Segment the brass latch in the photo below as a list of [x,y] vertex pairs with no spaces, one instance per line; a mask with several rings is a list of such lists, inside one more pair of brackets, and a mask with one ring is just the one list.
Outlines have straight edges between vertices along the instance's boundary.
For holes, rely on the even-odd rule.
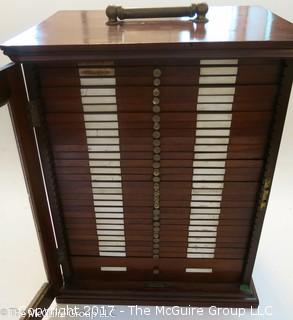
[[263,186],[261,198],[260,205],[259,204],[260,209],[262,209],[266,208],[269,195],[270,191],[271,184],[271,180],[270,178],[266,178],[264,181],[264,185]]

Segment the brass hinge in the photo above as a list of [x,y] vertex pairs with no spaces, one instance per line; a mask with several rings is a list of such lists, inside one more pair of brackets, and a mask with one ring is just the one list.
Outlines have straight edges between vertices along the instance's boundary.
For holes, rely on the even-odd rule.
[[269,195],[270,191],[271,184],[271,180],[270,178],[266,178],[264,181],[263,187],[262,190],[261,198],[259,207],[262,209],[266,208]]
[[39,111],[39,107],[40,103],[39,100],[32,100],[28,102],[29,107],[30,115],[33,127],[40,127],[41,125],[41,123]]

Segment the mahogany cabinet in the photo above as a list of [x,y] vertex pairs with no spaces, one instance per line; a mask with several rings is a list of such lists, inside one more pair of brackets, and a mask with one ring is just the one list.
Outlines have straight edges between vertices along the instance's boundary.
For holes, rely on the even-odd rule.
[[258,306],[258,300],[251,277],[271,185],[292,83],[293,25],[261,7],[212,7],[208,13],[209,23],[198,23],[185,19],[125,21],[116,25],[106,25],[106,14],[101,11],[70,11],[58,12],[47,20],[3,44],[0,48],[15,62],[0,72],[0,104],[9,102],[10,110],[37,225],[49,282],[41,290],[36,301],[38,305],[48,305],[55,296],[60,303],[83,303],[245,306]]

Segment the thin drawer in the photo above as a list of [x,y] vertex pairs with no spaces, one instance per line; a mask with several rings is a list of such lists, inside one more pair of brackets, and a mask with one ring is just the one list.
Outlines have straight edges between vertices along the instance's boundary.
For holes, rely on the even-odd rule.
[[[118,259],[113,258],[93,257],[72,256],[72,264],[74,272],[78,273],[81,278],[86,278],[94,276],[95,278],[108,279],[118,279],[125,276],[125,272],[108,272],[110,275],[105,272],[100,272],[100,266],[125,266],[127,269],[127,277],[134,280],[139,279],[143,276],[145,280],[152,280],[153,276],[152,271],[156,262],[156,265],[160,271],[159,279],[167,280],[179,274],[186,280],[196,279],[199,274],[191,273],[184,274],[186,268],[201,269],[210,269],[213,273],[204,274],[200,273],[200,277],[206,281],[217,281],[219,276],[227,281],[234,281],[239,279],[242,270],[243,260],[239,259],[215,259],[211,261],[207,259],[177,259],[163,258],[158,261],[155,261],[150,258],[122,258]],[[185,288],[189,285],[185,284]]]
[[[95,67],[81,69],[81,75],[78,69],[74,67],[58,68],[40,68],[40,79],[42,87],[57,87],[80,86],[80,75],[82,79],[100,80],[98,81],[81,82],[86,85],[97,84],[107,85],[110,82],[101,80],[106,79],[117,79],[114,83],[118,86],[123,86],[132,85],[136,86],[143,85],[153,85],[153,71],[155,67],[148,66],[126,67],[119,66],[115,68],[114,75],[110,72],[97,72],[101,69],[104,70],[108,68],[93,68]],[[238,65],[237,84],[248,84],[275,83],[279,80],[280,68],[278,64],[262,64],[258,65]],[[161,79],[161,85],[194,85],[198,83],[199,70],[199,66],[171,66],[157,65],[162,72]],[[216,66],[209,66],[213,68]]]

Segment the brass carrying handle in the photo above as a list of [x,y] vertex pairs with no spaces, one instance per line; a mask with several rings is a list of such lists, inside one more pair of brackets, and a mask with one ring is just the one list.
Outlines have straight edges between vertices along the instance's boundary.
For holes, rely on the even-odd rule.
[[188,7],[176,7],[154,8],[137,8],[125,9],[120,6],[113,6],[111,5],[106,8],[106,14],[108,18],[107,25],[114,25],[118,24],[123,20],[127,19],[150,18],[159,18],[182,17],[187,17],[194,18],[193,21],[197,23],[204,23],[208,22],[206,15],[208,11],[208,5],[205,3],[200,3],[198,4],[192,4]]

